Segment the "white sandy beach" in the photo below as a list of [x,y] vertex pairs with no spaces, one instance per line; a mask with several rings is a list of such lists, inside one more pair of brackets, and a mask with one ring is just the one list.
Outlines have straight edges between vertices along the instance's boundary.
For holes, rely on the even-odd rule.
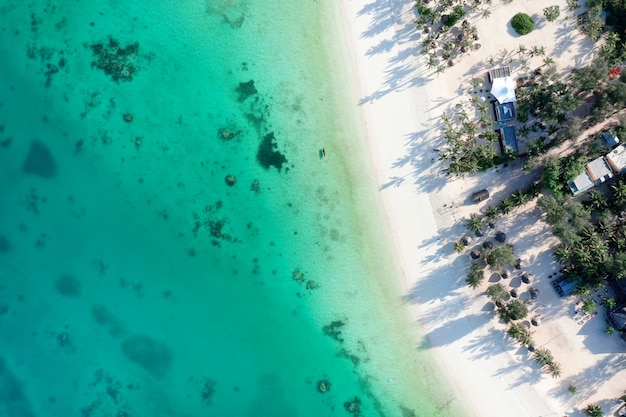
[[[443,145],[438,126],[441,114],[454,104],[467,102],[468,80],[491,69],[486,60],[504,49],[515,50],[518,44],[545,46],[560,70],[583,64],[591,58],[591,43],[577,31],[563,0],[554,1],[562,7],[558,22],[549,23],[540,15],[543,5],[524,0],[515,0],[511,5],[493,4],[491,18],[472,21],[478,28],[483,46],[438,76],[425,66],[426,60],[419,52],[422,33],[415,28],[416,11],[412,0],[343,0],[343,25],[351,45],[361,96],[360,106],[366,121],[367,137],[385,206],[395,239],[395,248],[403,267],[407,300],[419,331],[427,335],[445,376],[467,405],[468,414],[481,417],[583,416],[581,409],[591,402],[598,402],[606,413],[615,411],[614,399],[623,394],[626,377],[626,346],[616,335],[606,335],[602,308],[597,317],[581,323],[573,312],[577,301],[574,297],[560,299],[551,288],[548,277],[561,267],[553,261],[549,248],[555,241],[532,202],[497,221],[496,230],[505,230],[525,270],[532,274],[535,286],[541,290],[541,298],[531,309],[531,314],[542,316],[543,322],[533,335],[537,347],[548,347],[563,367],[562,378],[554,379],[542,372],[527,351],[505,336],[506,326],[494,319],[493,307],[483,293],[488,283],[473,291],[464,282],[469,261],[467,255],[456,255],[452,243],[466,233],[463,219],[525,185],[520,164],[465,178],[452,178],[444,174],[435,149]],[[539,17],[537,30],[521,39],[507,25],[513,15],[520,10]],[[478,188],[490,188],[492,196],[488,202],[474,205],[469,202],[470,194]],[[573,395],[566,390],[571,383],[579,392]],[[522,286],[512,279],[504,285]],[[533,68],[541,64],[541,58],[536,58]]]

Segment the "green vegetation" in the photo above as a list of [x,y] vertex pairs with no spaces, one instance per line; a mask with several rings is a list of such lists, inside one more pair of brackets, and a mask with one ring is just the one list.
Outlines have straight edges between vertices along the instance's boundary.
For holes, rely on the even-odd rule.
[[578,393],[577,392],[577,388],[573,385],[570,384],[568,388],[568,391],[572,394]]
[[466,226],[469,230],[475,233],[479,233],[482,231],[483,225],[482,219],[478,214],[474,213],[472,213],[467,221]]
[[535,27],[534,22],[531,17],[527,14],[523,13],[518,13],[511,19],[511,24],[515,31],[520,35],[525,35],[533,31]]
[[444,24],[448,27],[452,27],[458,20],[464,16],[465,16],[465,12],[462,6],[461,5],[457,5],[453,8],[452,12],[448,17]]
[[470,266],[470,270],[466,279],[466,283],[473,289],[477,288],[483,282],[484,278],[484,266],[479,264],[473,264]]
[[546,18],[549,22],[552,22],[556,20],[560,15],[560,7],[557,5],[552,5],[554,6],[550,6],[543,9],[543,13]]
[[515,264],[515,259],[512,248],[510,246],[504,245],[505,246],[500,246],[493,249],[484,249],[483,254],[484,259],[493,271],[500,272],[504,270],[506,266]]
[[553,358],[551,353],[548,349],[542,348],[544,349],[537,349],[534,353],[533,355],[535,359],[539,364],[543,365],[547,365],[553,361]]
[[594,312],[596,310],[597,306],[594,300],[592,299],[587,299],[589,300],[585,300],[583,304],[583,311],[584,311],[589,314]]
[[518,300],[514,300],[506,304],[498,310],[501,319],[506,323],[517,320],[520,320],[524,318],[528,315],[528,310],[526,306],[522,302]]
[[489,286],[487,290],[488,295],[494,303],[498,303],[502,302],[506,300],[508,296],[508,292],[502,284],[497,283]]
[[603,415],[602,410],[600,406],[596,404],[589,404],[585,409],[585,414],[590,417],[602,417]]

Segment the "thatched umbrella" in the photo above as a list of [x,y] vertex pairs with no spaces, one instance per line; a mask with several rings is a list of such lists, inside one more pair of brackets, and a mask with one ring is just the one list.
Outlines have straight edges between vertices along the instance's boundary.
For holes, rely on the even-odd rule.
[[518,297],[518,293],[516,289],[515,288],[510,291],[510,293],[511,297],[516,298]]
[[480,254],[481,254],[479,250],[475,249],[471,251],[470,252],[470,256],[472,259],[476,259],[480,258]]
[[537,288],[532,288],[531,287],[530,292],[531,299],[535,299],[539,296],[540,292]]
[[509,278],[509,274],[508,271],[503,271],[501,275],[503,279],[507,279]]
[[498,233],[497,231],[495,238],[498,242],[503,243],[506,241],[506,235],[504,232],[500,231]]
[[526,272],[524,272],[521,277],[522,282],[524,282],[526,284],[530,284],[530,275]]
[[537,316],[536,316],[531,319],[531,321],[532,325],[537,326],[539,326],[540,322],[540,318]]
[[490,241],[484,241],[482,245],[484,249],[493,249],[493,243]]
[[515,269],[521,269],[521,259],[518,258],[516,261],[515,266],[514,264]]
[[465,246],[468,246],[472,240],[472,238],[470,236],[466,235],[460,239],[461,243]]

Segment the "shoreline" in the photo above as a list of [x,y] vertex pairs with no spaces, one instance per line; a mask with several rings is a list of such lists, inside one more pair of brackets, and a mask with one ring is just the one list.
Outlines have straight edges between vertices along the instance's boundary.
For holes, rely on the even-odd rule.
[[[403,274],[398,280],[406,294],[407,312],[415,326],[415,333],[427,337],[430,345],[427,350],[436,358],[441,374],[470,416],[501,416],[504,409],[510,417],[534,415],[559,417],[579,413],[582,399],[563,393],[567,381],[579,381],[580,377],[574,374],[556,381],[540,374],[530,354],[503,337],[505,328],[493,319],[494,311],[486,307],[488,300],[465,284],[467,257],[457,256],[452,243],[466,232],[463,219],[483,207],[464,203],[479,181],[474,178],[453,178],[442,173],[435,148],[442,146],[438,126],[440,115],[455,102],[463,103],[463,88],[470,77],[486,71],[479,58],[485,51],[464,58],[464,62],[438,76],[425,68],[424,57],[419,53],[421,35],[415,24],[414,1],[396,0],[383,3],[352,0],[341,4],[343,32],[347,35],[360,96],[358,106],[364,120],[365,139],[363,145],[368,146],[392,240],[392,250]],[[521,219],[535,235],[544,237],[541,248],[534,248],[523,240],[525,234],[513,239],[525,254],[551,264],[550,233],[544,222],[535,221],[542,215],[525,210]],[[561,70],[568,68],[589,45],[579,40],[579,45],[561,50],[557,60]],[[489,23],[509,14],[504,6],[497,4]],[[503,36],[486,47],[495,51],[507,44]],[[541,42],[542,30],[537,30],[527,40]],[[558,300],[564,313],[571,302]],[[550,339],[544,343],[555,350]],[[514,228],[510,219],[506,219],[507,226]],[[550,44],[556,52],[559,45]],[[528,9],[525,4],[515,8]]]

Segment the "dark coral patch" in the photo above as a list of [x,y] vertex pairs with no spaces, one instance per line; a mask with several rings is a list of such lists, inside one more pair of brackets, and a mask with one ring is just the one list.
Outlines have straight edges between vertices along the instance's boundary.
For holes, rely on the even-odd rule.
[[62,274],[55,282],[55,287],[58,293],[64,296],[69,297],[76,297],[80,296],[81,292],[81,284],[76,278],[72,276],[67,274]]
[[164,344],[146,335],[139,335],[128,338],[122,345],[122,350],[125,356],[131,361],[143,368],[155,377],[160,378],[164,377],[167,373],[171,365],[172,359],[172,355],[168,347]]
[[283,164],[287,162],[286,157],[277,150],[277,146],[275,142],[275,137],[273,132],[266,134],[260,144],[257,153],[257,160],[264,169],[269,169],[272,165],[280,171]]
[[31,143],[29,152],[23,164],[23,171],[26,173],[35,175],[44,178],[50,178],[55,176],[57,172],[57,165],[53,156],[48,147],[41,142],[34,139]]
[[93,54],[96,59],[92,62],[92,66],[101,70],[115,82],[124,81],[131,81],[137,69],[135,62],[139,52],[139,46],[138,42],[130,43],[123,47],[119,41],[111,37],[109,37],[107,42],[100,42],[91,44],[90,48]]
[[6,253],[10,252],[13,248],[12,245],[8,239],[4,236],[0,235],[0,253]]
[[255,81],[251,80],[247,82],[240,82],[236,90],[239,96],[238,99],[239,103],[244,101],[249,97],[257,93],[257,90],[254,85],[254,82]]

